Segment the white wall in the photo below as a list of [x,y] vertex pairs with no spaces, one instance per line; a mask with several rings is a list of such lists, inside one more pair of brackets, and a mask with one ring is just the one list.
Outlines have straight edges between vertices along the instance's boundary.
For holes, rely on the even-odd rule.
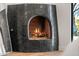
[[[3,42],[1,31],[0,32],[0,55],[2,55],[6,54],[6,53]],[[0,11],[1,11],[6,8],[6,4],[4,4],[0,3]],[[1,26],[1,22],[0,24]]]
[[0,55],[2,55],[6,54],[3,42],[1,31],[0,32]]
[[4,15],[6,15],[4,18],[2,15],[3,14],[1,11],[2,14],[1,13],[0,24],[1,22],[0,26],[3,32],[4,42],[5,48],[7,52],[11,51],[13,49],[9,46],[11,46],[11,41],[9,31],[8,21],[7,20],[7,13],[6,11],[8,10],[5,8],[7,8],[7,4],[2,4],[1,2],[0,7],[0,11],[4,10],[2,9],[6,9],[5,11],[6,13]]
[[71,41],[71,4],[65,3],[60,3],[62,4],[59,3],[57,4],[53,4],[56,5],[57,11],[57,16],[58,24],[59,38],[59,50],[64,50],[65,47],[66,49],[66,47]]
[[79,37],[75,40],[73,40],[73,42],[69,44],[65,50],[64,51],[63,55],[66,56],[79,56]]
[[6,8],[6,4],[4,3],[0,3],[0,11]]

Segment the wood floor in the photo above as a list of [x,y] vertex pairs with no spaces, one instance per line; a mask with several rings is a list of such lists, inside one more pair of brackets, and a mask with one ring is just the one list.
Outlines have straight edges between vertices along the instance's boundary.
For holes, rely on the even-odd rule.
[[6,57],[7,56],[60,56],[64,53],[61,51],[53,51],[51,52],[32,52],[26,53],[28,52],[24,53],[26,52],[22,53],[24,52],[11,52],[7,53]]

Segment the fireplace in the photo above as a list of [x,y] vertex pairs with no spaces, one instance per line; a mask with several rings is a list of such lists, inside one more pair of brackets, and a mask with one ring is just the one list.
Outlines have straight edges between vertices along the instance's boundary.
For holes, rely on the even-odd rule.
[[52,33],[51,29],[51,25],[49,19],[43,16],[35,16],[31,18],[28,23],[28,36],[29,40],[47,40],[51,39],[52,34],[51,31]]
[[10,32],[11,39],[13,51],[24,52],[39,52],[37,51],[41,52],[44,51],[42,52],[47,51],[58,50],[58,33],[57,22],[56,11],[56,7],[55,5],[43,4],[19,4],[15,5],[8,5],[7,13],[8,17],[8,20]]

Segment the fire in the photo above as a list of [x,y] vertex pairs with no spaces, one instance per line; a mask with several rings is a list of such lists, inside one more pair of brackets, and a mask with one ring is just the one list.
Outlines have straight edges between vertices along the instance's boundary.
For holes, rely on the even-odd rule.
[[40,29],[38,28],[36,28],[35,31],[35,33],[40,33]]
[[39,28],[35,28],[34,33],[32,33],[32,37],[37,38],[44,38],[49,36],[44,32],[41,32],[41,29]]

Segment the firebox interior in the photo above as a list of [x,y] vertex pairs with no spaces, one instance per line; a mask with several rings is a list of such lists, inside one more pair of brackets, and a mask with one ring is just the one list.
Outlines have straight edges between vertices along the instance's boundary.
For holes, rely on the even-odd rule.
[[29,39],[32,40],[49,40],[51,37],[51,28],[50,24],[49,19],[43,16],[36,16],[32,18],[29,24]]

